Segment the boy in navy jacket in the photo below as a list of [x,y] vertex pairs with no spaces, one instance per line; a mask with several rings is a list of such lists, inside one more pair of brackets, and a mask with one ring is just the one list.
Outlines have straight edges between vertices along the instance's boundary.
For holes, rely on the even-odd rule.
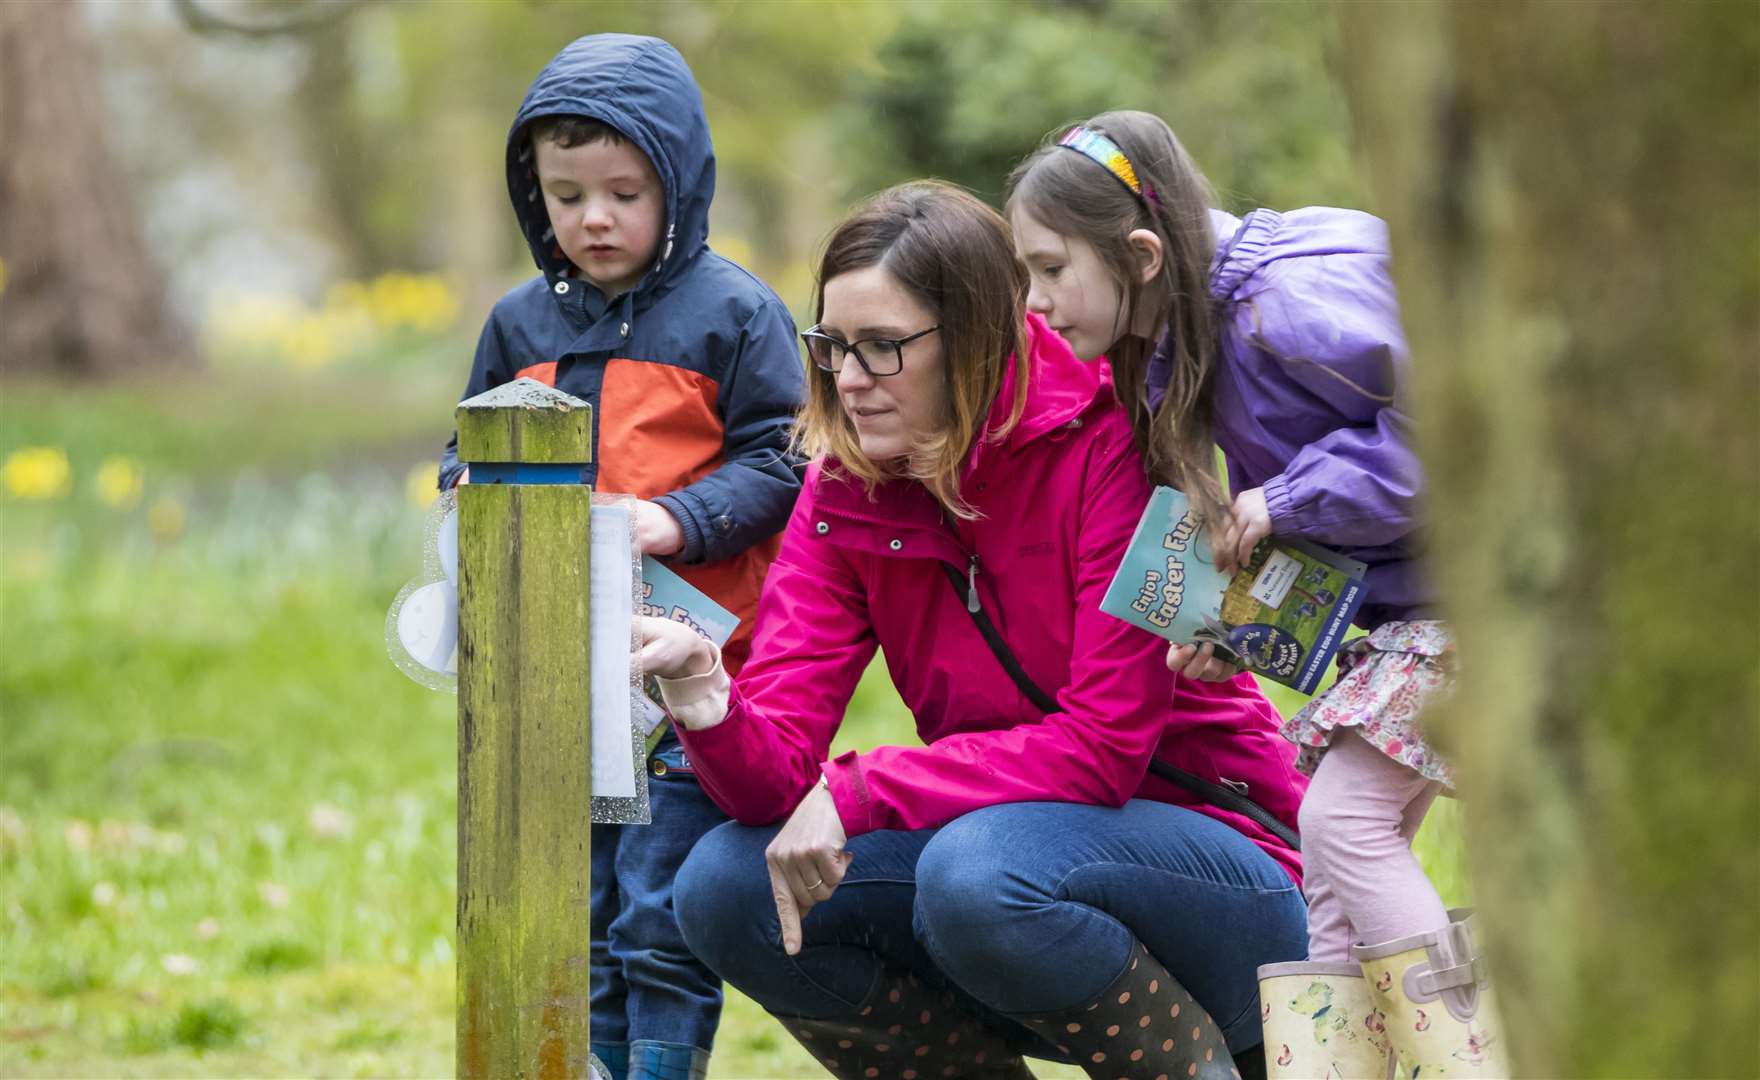
[[[541,273],[499,300],[482,332],[464,398],[522,376],[535,378],[594,405],[594,463],[587,478],[599,490],[637,496],[636,533],[643,553],[668,558],[678,572],[741,619],[722,656],[731,672],[745,659],[760,586],[799,489],[798,461],[787,452],[792,419],[804,390],[793,319],[768,286],[706,245],[716,166],[700,93],[681,54],[659,38],[604,34],[579,38],[540,72],[518,111],[507,143],[507,176],[514,210]],[[592,1045],[617,1080],[704,1076],[721,1005],[720,982],[689,953],[678,931],[671,902],[672,876],[698,837],[725,819],[699,788],[674,736],[666,734],[650,755],[652,826],[592,826]],[[468,480],[453,439],[442,454],[441,488]]]

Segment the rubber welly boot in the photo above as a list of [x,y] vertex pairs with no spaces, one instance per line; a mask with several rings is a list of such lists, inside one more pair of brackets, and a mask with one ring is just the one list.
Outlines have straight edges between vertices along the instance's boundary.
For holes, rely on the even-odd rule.
[[708,1051],[688,1045],[638,1040],[629,1045],[627,1075],[628,1080],[705,1080],[710,1055]]
[[855,1015],[822,1019],[780,1016],[776,1019],[834,1076],[844,1080],[883,1078],[890,1080],[937,1080],[953,1077],[981,1080],[1034,1080],[1020,1056],[999,1034],[987,1028],[950,993],[934,991],[913,975],[889,972]]
[[1219,1025],[1145,948],[1136,942],[1125,967],[1111,985],[1090,1004],[1056,1012],[1012,1017],[1043,1035],[1076,1062],[1091,1077],[1117,1078],[1160,1077],[1206,1080],[1240,1080]]
[[1464,1077],[1486,1080],[1508,1078],[1509,1070],[1503,1047],[1499,1045],[1498,1027],[1487,980],[1474,940],[1472,919],[1469,915],[1438,930],[1375,945],[1353,947],[1351,956],[1359,962],[1375,1005],[1383,1014],[1395,1061],[1393,1076],[1401,1080]]
[[1272,1080],[1386,1080],[1392,1063],[1383,1014],[1376,1008],[1359,964],[1309,961],[1263,965],[1258,970],[1267,1075]]

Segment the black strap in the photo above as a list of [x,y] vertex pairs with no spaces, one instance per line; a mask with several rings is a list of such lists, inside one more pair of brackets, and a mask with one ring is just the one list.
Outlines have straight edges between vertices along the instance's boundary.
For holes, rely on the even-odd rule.
[[[1298,852],[1301,848],[1299,834],[1250,798],[1226,786],[1151,757],[1148,767],[1150,772],[1180,786],[1211,805],[1245,816]],[[1046,713],[1060,712],[1061,708],[1053,698],[1032,681],[981,606],[974,610],[966,601],[969,582],[956,566],[943,562],[943,568],[962,605],[966,607],[991,651],[1017,686],[1035,707]]]

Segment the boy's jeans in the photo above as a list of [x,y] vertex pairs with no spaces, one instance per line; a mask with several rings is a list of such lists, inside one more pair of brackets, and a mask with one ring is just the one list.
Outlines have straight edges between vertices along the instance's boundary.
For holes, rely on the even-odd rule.
[[1022,1051],[1036,1057],[1059,1059],[1056,1049],[1000,1013],[1033,1014],[1079,1007],[1094,999],[1122,970],[1137,940],[1149,948],[1222,1027],[1231,1050],[1238,1053],[1261,1041],[1256,969],[1260,964],[1301,959],[1306,951],[1305,907],[1297,885],[1274,860],[1233,829],[1196,811],[1135,799],[1119,809],[1063,803],[1018,803],[981,808],[938,830],[872,832],[847,844],[853,860],[835,895],[807,913],[800,954],[785,956],[763,853],[778,827],[720,826],[699,843],[678,877],[677,903],[686,938],[713,968],[773,1014],[818,1018],[843,1016],[859,1008],[886,968],[914,973],[932,986],[953,991]]
[[727,818],[701,789],[687,764],[677,737],[669,732],[650,755],[648,784],[652,825],[593,824],[591,831],[591,1019],[593,1044],[625,1044],[641,1040],[711,1050],[722,1004],[720,980],[691,954],[684,942],[673,911],[674,875],[699,838]]

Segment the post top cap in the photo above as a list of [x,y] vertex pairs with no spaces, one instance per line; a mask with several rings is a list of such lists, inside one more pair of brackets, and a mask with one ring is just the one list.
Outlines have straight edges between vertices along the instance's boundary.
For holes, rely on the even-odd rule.
[[586,402],[530,377],[521,377],[511,382],[495,387],[458,404],[459,410],[484,410],[510,408],[537,409],[551,409],[562,412],[588,408]]

